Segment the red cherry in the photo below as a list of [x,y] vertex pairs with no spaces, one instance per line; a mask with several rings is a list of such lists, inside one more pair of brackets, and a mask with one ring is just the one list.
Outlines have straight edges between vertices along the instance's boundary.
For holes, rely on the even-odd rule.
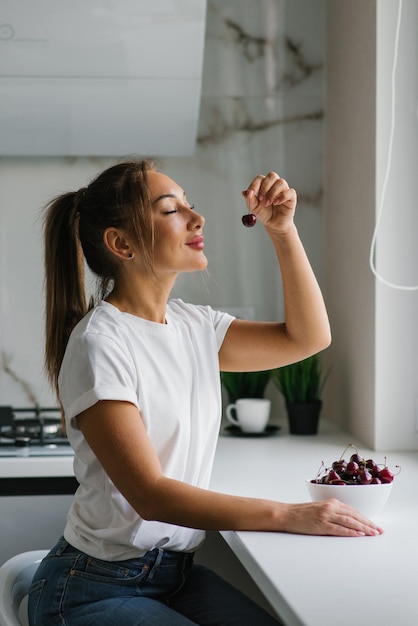
[[370,471],[366,469],[361,469],[359,472],[357,479],[359,484],[364,485],[372,483],[373,477]]
[[347,463],[345,473],[348,475],[352,477],[357,476],[359,472],[359,465],[357,462],[351,461]]
[[257,219],[255,215],[251,213],[249,213],[242,216],[242,221],[243,225],[247,227],[251,227],[255,226]]
[[372,459],[368,459],[365,465],[367,469],[371,472],[373,476],[378,476],[380,469],[376,462]]
[[359,465],[363,464],[364,463],[364,459],[357,453],[356,453],[352,455],[351,454],[350,461],[358,464]]
[[340,479],[340,477],[338,473],[333,469],[332,469],[328,472],[327,479],[327,483],[330,484],[335,484],[335,481],[339,481]]
[[347,463],[346,462],[344,459],[342,459],[338,461],[334,461],[332,464],[332,468],[341,476],[345,471]]
[[379,471],[378,477],[381,481],[383,483],[389,483],[393,481],[394,477],[393,475],[387,467],[385,467]]

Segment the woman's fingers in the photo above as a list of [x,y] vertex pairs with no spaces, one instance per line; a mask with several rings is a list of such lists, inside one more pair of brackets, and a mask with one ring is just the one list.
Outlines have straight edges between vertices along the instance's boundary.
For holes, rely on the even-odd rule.
[[321,503],[325,510],[325,523],[335,530],[335,534],[354,534],[362,536],[367,535],[371,536],[381,534],[383,530],[357,510],[335,499],[330,499]]
[[335,499],[331,499],[320,502],[309,503],[291,506],[292,511],[289,511],[288,522],[286,529],[289,532],[317,535],[348,536],[354,537],[359,536],[373,536],[382,534],[383,530],[373,522],[364,516],[357,510],[342,503]]
[[289,189],[288,183],[275,172],[271,172],[261,180],[260,188],[258,194],[259,201],[264,203],[265,206],[276,203],[280,195],[285,191]]
[[248,211],[254,211],[258,207],[261,202],[261,200],[259,196],[262,183],[265,178],[266,177],[262,175],[257,175],[252,181],[246,190],[245,189],[242,193],[246,201]]
[[261,206],[267,207],[273,205],[289,205],[289,208],[294,208],[296,204],[296,192],[290,188],[286,180],[282,178],[275,172],[270,172],[265,176],[260,174],[254,178],[246,190],[241,193],[245,199],[249,211],[254,211]]
[[382,529],[375,525],[372,521],[367,519],[356,511],[342,511],[337,513],[329,520],[330,528],[330,534],[346,536],[372,536],[382,534]]

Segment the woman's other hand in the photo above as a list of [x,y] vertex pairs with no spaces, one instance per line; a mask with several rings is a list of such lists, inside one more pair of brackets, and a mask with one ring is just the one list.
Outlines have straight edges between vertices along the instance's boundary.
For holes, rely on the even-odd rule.
[[373,536],[382,534],[383,530],[353,507],[342,503],[336,499],[331,498],[324,501],[300,504],[280,505],[281,509],[283,505],[288,510],[282,511],[283,516],[282,520],[283,526],[282,530],[286,532],[304,534],[354,537],[361,536]]

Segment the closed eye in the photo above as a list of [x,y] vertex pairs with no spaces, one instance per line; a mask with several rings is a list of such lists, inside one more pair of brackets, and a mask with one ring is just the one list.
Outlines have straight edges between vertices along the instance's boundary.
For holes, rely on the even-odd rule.
[[[165,215],[174,214],[172,213],[177,213],[177,209],[173,209],[169,211],[164,211],[163,214]],[[195,205],[193,204],[194,205],[189,205],[189,209],[193,210],[195,209]]]

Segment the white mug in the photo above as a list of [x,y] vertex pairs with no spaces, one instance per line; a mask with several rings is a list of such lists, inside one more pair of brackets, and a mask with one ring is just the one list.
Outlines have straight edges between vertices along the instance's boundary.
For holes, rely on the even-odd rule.
[[[236,400],[235,404],[228,405],[226,409],[226,416],[230,423],[241,428],[242,432],[253,433],[259,433],[265,430],[270,414],[270,407],[271,403],[269,399],[259,398],[243,398]],[[232,415],[233,410],[236,414],[236,418]]]

